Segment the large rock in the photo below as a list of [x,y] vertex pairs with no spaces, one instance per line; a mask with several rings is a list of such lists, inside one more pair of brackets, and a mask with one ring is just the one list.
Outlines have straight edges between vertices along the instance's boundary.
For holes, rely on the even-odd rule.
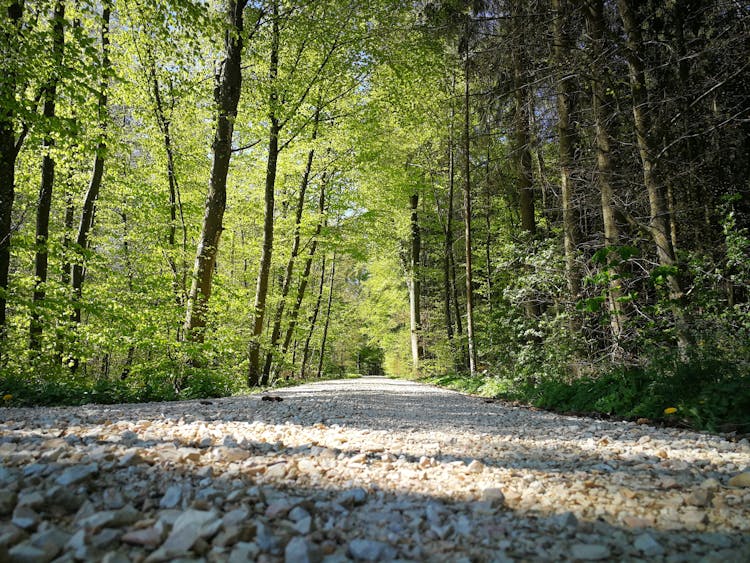
[[63,486],[69,486],[77,484],[97,474],[99,470],[97,462],[85,465],[78,465],[69,467],[62,472],[56,479],[56,484]]

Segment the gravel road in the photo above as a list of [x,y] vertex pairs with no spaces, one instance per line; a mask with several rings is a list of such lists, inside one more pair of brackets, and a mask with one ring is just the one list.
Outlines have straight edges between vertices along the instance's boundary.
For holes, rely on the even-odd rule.
[[750,561],[750,444],[701,433],[557,415],[493,402],[411,382],[369,376],[363,379],[321,382],[272,392],[280,401],[258,395],[186,402],[45,409],[0,408],[0,561],[230,561],[235,562],[452,561]]

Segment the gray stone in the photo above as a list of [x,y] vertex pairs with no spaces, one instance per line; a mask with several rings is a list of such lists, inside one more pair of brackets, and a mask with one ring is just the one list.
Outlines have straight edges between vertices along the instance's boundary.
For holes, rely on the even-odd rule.
[[62,486],[68,486],[77,484],[89,478],[98,473],[99,467],[97,463],[90,463],[92,464],[72,466],[64,470],[56,479],[56,483]]
[[135,530],[126,533],[121,537],[121,541],[131,544],[144,546],[145,547],[157,547],[162,543],[163,535],[163,527],[159,525]]
[[261,551],[255,543],[245,542],[239,542],[234,547],[226,563],[246,563],[249,561],[255,561]]
[[286,546],[284,553],[284,563],[314,563],[320,560],[320,557],[310,542],[301,536],[296,536],[290,540]]
[[178,485],[173,485],[168,487],[164,495],[161,499],[159,504],[160,508],[170,509],[176,507],[181,502],[182,498],[182,487]]
[[606,545],[598,544],[576,544],[571,547],[571,554],[572,558],[587,561],[602,560],[607,559],[610,555],[610,550]]
[[120,552],[114,551],[116,552],[109,552],[104,555],[100,563],[131,563],[131,559],[126,555]]
[[365,503],[367,499],[367,492],[362,488],[353,488],[343,492],[336,497],[335,502],[347,508],[350,508],[355,506],[359,506]]
[[490,502],[493,506],[497,507],[503,505],[505,501],[505,496],[503,492],[500,488],[492,487],[483,489],[481,493],[481,500],[483,501]]
[[348,554],[354,559],[366,561],[379,561],[393,559],[396,557],[396,550],[388,544],[376,540],[360,539],[355,539],[348,543]]
[[133,524],[141,518],[141,513],[130,504],[125,507],[115,511],[105,511],[97,512],[79,521],[79,525],[90,529],[97,530],[104,528],[115,528]]
[[257,523],[255,543],[260,550],[265,552],[269,552],[275,549],[278,545],[279,541],[263,523]]
[[54,559],[56,553],[50,553],[41,548],[35,546],[28,542],[24,542],[15,546],[8,551],[11,561],[15,563],[46,563]]
[[653,557],[664,553],[664,550],[660,543],[654,539],[649,533],[643,533],[638,536],[633,543],[633,547],[648,557]]
[[13,512],[11,522],[20,528],[26,530],[34,529],[37,525],[39,521],[39,515],[32,509],[26,506],[17,506]]
[[12,513],[16,505],[17,499],[17,495],[14,491],[6,490],[0,490],[0,516],[4,516],[8,515]]

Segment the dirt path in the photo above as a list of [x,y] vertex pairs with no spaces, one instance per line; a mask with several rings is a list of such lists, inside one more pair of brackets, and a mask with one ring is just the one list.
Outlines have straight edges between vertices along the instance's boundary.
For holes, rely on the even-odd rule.
[[750,560],[750,489],[729,487],[729,479],[750,466],[750,444],[698,433],[568,417],[511,407],[418,384],[375,377],[310,384],[273,393],[283,401],[263,400],[258,396],[187,402],[49,409],[0,409],[0,561],[172,561],[392,561],[507,561],[616,560],[729,562]]

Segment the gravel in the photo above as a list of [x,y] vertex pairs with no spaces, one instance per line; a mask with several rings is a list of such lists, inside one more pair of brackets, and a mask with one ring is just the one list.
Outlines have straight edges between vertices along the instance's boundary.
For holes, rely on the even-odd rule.
[[0,409],[0,561],[249,561],[274,562],[411,561],[707,561],[750,561],[750,445],[746,440],[636,424],[569,417],[485,400],[416,383],[369,377],[355,380],[327,381],[274,391],[282,400],[262,400],[260,395],[198,401],[44,409]]

